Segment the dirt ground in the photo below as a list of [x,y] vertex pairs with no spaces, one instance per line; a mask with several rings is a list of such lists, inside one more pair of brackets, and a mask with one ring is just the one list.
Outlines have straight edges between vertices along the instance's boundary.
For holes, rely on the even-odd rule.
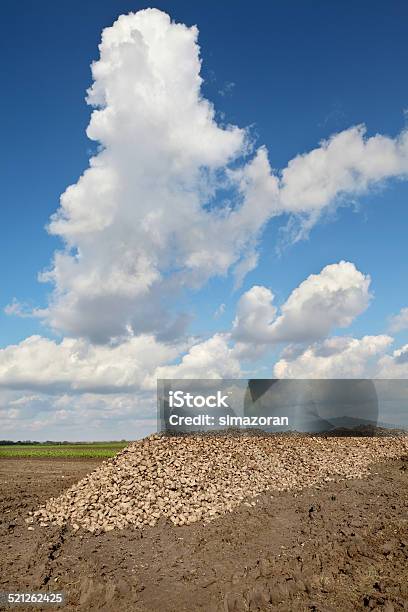
[[73,533],[70,527],[63,528],[35,526],[32,532],[24,521],[28,513],[51,496],[56,496],[99,464],[95,460],[0,459],[0,591],[64,591],[66,596],[64,610],[158,612],[226,612],[278,610],[282,611],[349,612],[356,610],[382,610],[389,612],[408,609],[408,456],[400,460],[374,466],[369,478],[327,483],[319,489],[309,489],[296,493],[265,494],[257,498],[255,506],[242,504],[236,511],[208,524],[178,527],[162,522],[143,531],[135,530],[114,531],[96,536],[85,532]]

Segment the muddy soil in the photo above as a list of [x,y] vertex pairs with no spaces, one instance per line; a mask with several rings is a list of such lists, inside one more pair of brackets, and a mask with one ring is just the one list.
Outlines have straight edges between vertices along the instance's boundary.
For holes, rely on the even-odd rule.
[[[209,524],[178,527],[163,522],[142,531],[129,529],[96,535],[64,528],[35,526],[32,531],[24,520],[28,513],[51,496],[56,496],[99,464],[96,460],[0,459],[0,591],[64,591],[66,596],[64,610],[158,612],[232,612],[277,610],[281,611],[350,612],[357,610],[381,610],[388,612],[408,609],[408,456],[400,460],[374,466],[366,479],[328,482],[324,486],[293,493],[264,494],[258,497],[254,505],[243,504],[235,511]],[[19,610],[50,609],[19,606]]]

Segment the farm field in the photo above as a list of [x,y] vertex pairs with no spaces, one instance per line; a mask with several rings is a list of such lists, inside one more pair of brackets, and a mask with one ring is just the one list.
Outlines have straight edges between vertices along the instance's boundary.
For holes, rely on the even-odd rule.
[[52,497],[56,497],[101,464],[102,459],[60,458],[4,458],[0,459],[0,547],[3,552],[0,574],[0,591],[63,591],[67,597],[63,610],[161,612],[207,612],[300,611],[331,612],[368,609],[386,612],[407,611],[408,593],[408,456],[374,465],[366,477],[326,483],[296,492],[283,491],[258,495],[254,506],[245,504],[209,523],[175,526],[162,519],[153,527],[147,526],[143,530],[129,528],[96,534],[83,531],[75,532],[70,525],[41,527],[35,522],[30,529],[26,522],[27,514]]
[[86,443],[64,444],[30,444],[0,445],[0,458],[71,458],[80,458],[85,459],[98,458],[102,459],[112,457],[119,451],[126,447],[129,442],[124,441],[120,442],[102,442]]

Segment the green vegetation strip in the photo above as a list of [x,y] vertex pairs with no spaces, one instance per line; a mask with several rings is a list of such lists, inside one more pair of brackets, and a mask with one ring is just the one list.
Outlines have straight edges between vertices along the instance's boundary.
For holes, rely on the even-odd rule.
[[0,458],[26,458],[30,457],[71,458],[107,458],[112,457],[118,452],[127,446],[129,442],[108,442],[106,443],[74,444],[64,444],[48,445],[44,444],[26,445],[8,445],[0,446]]

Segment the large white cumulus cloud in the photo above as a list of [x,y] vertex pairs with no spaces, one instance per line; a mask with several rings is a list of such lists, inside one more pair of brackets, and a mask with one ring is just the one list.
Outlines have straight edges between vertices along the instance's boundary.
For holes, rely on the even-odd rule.
[[303,342],[320,339],[328,335],[333,328],[346,327],[367,308],[371,297],[369,290],[370,277],[360,272],[353,263],[342,261],[336,264],[328,265],[317,274],[312,274],[297,287],[281,307],[279,317],[273,302],[273,294],[269,289],[259,286],[253,287],[240,298],[234,323],[233,334],[236,339],[241,342],[264,344],[283,342]]
[[88,92],[88,103],[94,108],[87,131],[88,136],[100,145],[82,176],[62,194],[60,206],[49,223],[49,231],[63,239],[66,248],[56,253],[49,269],[41,278],[54,284],[54,289],[48,310],[43,313],[52,327],[70,336],[85,336],[96,342],[108,342],[110,338],[142,333],[160,334],[168,339],[181,334],[189,319],[174,307],[174,317],[169,319],[168,308],[183,287],[198,287],[215,275],[225,275],[232,270],[238,285],[244,276],[257,265],[259,234],[272,216],[289,214],[301,220],[301,227],[308,228],[341,196],[355,195],[390,177],[406,176],[408,169],[408,137],[406,131],[395,139],[379,135],[367,139],[363,126],[351,128],[333,136],[311,152],[296,156],[281,172],[271,170],[265,146],[254,151],[245,129],[217,123],[213,106],[201,93],[200,63],[197,28],[175,23],[166,14],[153,8],[122,16],[102,33],[99,59],[92,64],[93,83]]
[[[50,222],[49,231],[63,238],[67,246],[66,250],[56,254],[50,271],[42,278],[52,281],[56,289],[48,312],[52,326],[69,334],[89,336],[99,342],[125,333],[128,325],[137,331],[163,331],[165,315],[162,311],[162,301],[170,300],[178,286],[201,284],[213,274],[225,274],[253,244],[261,227],[271,214],[277,189],[277,179],[270,177],[270,200],[258,212],[256,203],[244,201],[237,207],[206,208],[217,188],[239,180],[223,172],[230,162],[248,151],[246,132],[233,126],[221,127],[215,122],[213,106],[201,95],[200,62],[196,28],[173,23],[167,15],[157,10],[146,10],[119,18],[113,26],[104,30],[100,47],[100,59],[91,66],[94,82],[88,93],[88,103],[95,107],[86,133],[103,147],[90,161],[90,166],[75,184],[70,186],[61,197],[61,206]],[[246,185],[259,166],[268,163],[261,150],[246,169]]]

